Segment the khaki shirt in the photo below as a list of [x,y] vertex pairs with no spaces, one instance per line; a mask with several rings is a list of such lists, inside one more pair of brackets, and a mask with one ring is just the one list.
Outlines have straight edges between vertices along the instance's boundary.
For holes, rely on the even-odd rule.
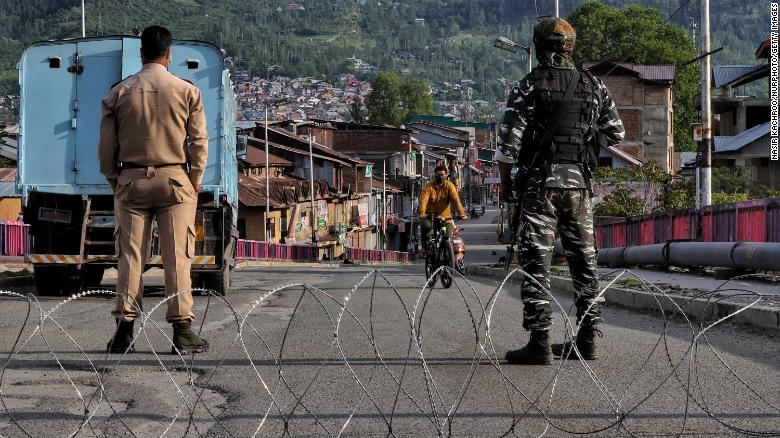
[[208,137],[204,110],[199,89],[191,83],[168,72],[162,64],[146,63],[140,72],[129,77],[112,88],[102,102],[102,115],[98,153],[101,172],[113,187],[118,176],[117,161],[126,162],[142,166],[151,166],[190,163],[189,179],[195,186],[200,184],[206,167],[208,148]]
[[445,181],[438,187],[433,180],[423,187],[418,212],[419,216],[423,216],[427,214],[434,214],[440,218],[451,217],[450,204],[454,203],[459,216],[465,216],[465,214],[455,186],[451,181]]

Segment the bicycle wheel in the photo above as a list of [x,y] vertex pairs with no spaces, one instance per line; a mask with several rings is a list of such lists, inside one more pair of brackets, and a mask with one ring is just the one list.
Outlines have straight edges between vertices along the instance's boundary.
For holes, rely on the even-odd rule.
[[441,270],[441,283],[444,288],[451,288],[454,278],[455,259],[453,247],[451,242],[448,240],[442,244],[439,249],[439,265],[446,268]]
[[460,259],[455,261],[455,270],[459,273],[463,275],[465,275],[465,264],[464,259]]
[[[437,268],[438,268],[437,263],[435,259],[436,258],[433,251],[429,251],[425,258],[425,274],[426,280],[431,279],[431,276],[435,273]],[[431,285],[436,284],[436,277],[430,281]]]

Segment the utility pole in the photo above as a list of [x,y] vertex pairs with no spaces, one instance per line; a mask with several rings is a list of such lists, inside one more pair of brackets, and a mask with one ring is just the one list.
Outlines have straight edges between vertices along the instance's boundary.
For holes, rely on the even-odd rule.
[[[386,160],[383,160],[382,186],[382,220],[381,225],[382,233],[381,237],[382,241],[381,251],[385,249],[386,227],[386,170]],[[384,261],[384,252],[381,252],[381,260]]]
[[316,247],[317,241],[318,216],[315,208],[314,195],[315,190],[314,183],[314,177],[313,173],[314,171],[313,154],[312,137],[311,126],[310,128],[308,138],[310,165],[310,203],[312,223],[311,225],[312,233],[311,237],[312,245]]
[[410,211],[409,209],[410,222],[409,229],[407,233],[409,237],[408,241],[407,250],[408,251],[414,247],[413,240],[414,242],[414,218],[416,214],[414,210],[414,203],[416,183],[417,180],[415,176],[415,179],[409,181],[410,183],[411,194],[410,199]]
[[271,234],[268,228],[270,215],[270,183],[269,172],[270,168],[269,163],[269,144],[268,121],[268,104],[266,101],[264,112],[264,128],[265,150],[265,194],[266,198],[265,221],[265,233],[266,241],[270,243],[271,239],[270,236]]
[[467,154],[466,167],[467,185],[468,195],[467,199],[470,208],[473,203],[472,194],[472,181],[470,148]]
[[[701,182],[701,206],[707,206],[711,205],[712,182],[711,165],[712,138],[711,125],[711,65],[710,56],[705,56],[701,64],[701,103],[702,125],[702,144],[701,161],[699,165],[700,178]],[[709,0],[701,0],[701,54],[710,54],[710,33]]]
[[555,0],[555,17],[558,18],[559,18],[559,0]]
[[81,0],[81,20],[82,34],[82,38],[86,37],[85,26],[85,0]]

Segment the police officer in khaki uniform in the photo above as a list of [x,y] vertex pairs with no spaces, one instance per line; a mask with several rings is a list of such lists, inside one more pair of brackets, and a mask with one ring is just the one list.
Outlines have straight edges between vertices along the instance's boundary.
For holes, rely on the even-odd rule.
[[152,220],[156,217],[159,231],[161,253],[164,263],[166,297],[169,297],[166,318],[173,326],[174,331],[172,352],[191,353],[206,351],[209,344],[195,335],[190,328],[193,319],[190,270],[195,240],[194,224],[198,193],[207,161],[208,139],[204,110],[199,89],[190,82],[175,76],[167,71],[171,54],[172,34],[164,27],[152,26],[145,29],[141,36],[142,70],[114,86],[103,100],[99,149],[100,171],[107,179],[115,194],[116,238],[118,266],[117,289],[118,297],[113,315],[117,318],[117,330],[107,347],[112,354],[133,351],[133,322],[142,306],[143,287],[141,277],[150,253]]

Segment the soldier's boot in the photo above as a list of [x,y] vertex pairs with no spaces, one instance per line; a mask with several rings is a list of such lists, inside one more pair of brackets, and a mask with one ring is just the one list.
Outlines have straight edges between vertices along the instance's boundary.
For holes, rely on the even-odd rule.
[[171,350],[171,354],[182,354],[199,353],[208,351],[209,345],[207,341],[198,337],[191,329],[191,321],[187,320],[188,321],[177,321],[172,323],[173,327],[173,345]]
[[134,321],[128,321],[121,319],[117,319],[117,325],[115,333],[111,340],[107,344],[107,351],[112,354],[123,354],[126,352],[134,352],[135,350],[133,343],[134,325]]
[[603,337],[603,333],[598,329],[592,326],[582,326],[580,329],[574,342],[577,348],[572,351],[572,343],[571,341],[553,346],[553,353],[557,356],[562,356],[571,357],[576,354],[581,360],[594,360],[598,359],[596,342],[595,337]]
[[548,330],[532,330],[528,343],[520,349],[507,352],[505,358],[511,364],[534,365],[547,365],[552,364],[553,359],[553,355],[551,347],[551,340]]

